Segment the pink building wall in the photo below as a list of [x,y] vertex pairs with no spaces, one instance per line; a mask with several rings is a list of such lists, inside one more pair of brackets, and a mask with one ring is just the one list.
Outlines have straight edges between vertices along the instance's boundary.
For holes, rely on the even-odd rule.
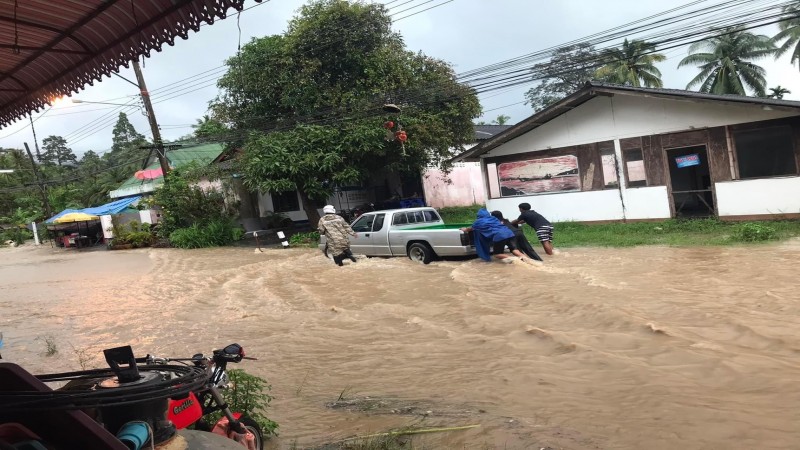
[[428,206],[438,208],[456,206],[469,206],[475,204],[485,204],[486,198],[480,163],[457,163],[450,173],[446,176],[442,171],[435,169],[429,169],[425,171],[423,178],[423,185]]

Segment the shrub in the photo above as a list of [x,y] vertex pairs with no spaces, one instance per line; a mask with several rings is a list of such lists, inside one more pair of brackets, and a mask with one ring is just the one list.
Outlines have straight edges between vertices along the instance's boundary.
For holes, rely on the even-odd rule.
[[139,231],[135,232],[131,232],[124,235],[123,240],[127,243],[131,244],[134,248],[138,248],[150,246],[154,240],[154,236],[148,231]]
[[195,223],[188,227],[176,229],[169,235],[169,239],[172,246],[187,249],[214,247],[228,245],[242,238],[243,234],[243,230],[239,227],[230,219],[216,219],[204,224]]
[[205,224],[217,220],[222,220],[230,217],[225,208],[224,197],[220,192],[212,190],[207,192],[191,185],[189,180],[181,174],[180,170],[175,170],[167,175],[167,183],[155,191],[154,202],[162,208],[162,218],[159,228],[159,235],[163,237],[170,237],[174,231],[190,227],[195,224]]
[[15,227],[13,228],[7,229],[0,232],[0,246],[7,241],[12,241],[19,245],[24,244],[26,240],[33,238],[33,233],[25,228],[19,227]]
[[773,240],[778,237],[775,228],[768,225],[757,223],[744,223],[739,226],[734,235],[737,240],[744,242],[755,242]]
[[139,248],[151,246],[154,242],[156,237],[151,230],[151,224],[134,221],[129,222],[127,226],[120,224],[118,216],[112,216],[112,231],[114,235],[114,244],[129,244],[134,248]]
[[316,245],[320,241],[320,237],[319,232],[313,231],[311,232],[301,233],[297,233],[290,236],[289,241],[291,245],[310,246]]
[[[227,371],[230,382],[230,388],[221,391],[224,398],[232,411],[239,411],[249,416],[258,423],[265,437],[272,435],[277,435],[278,424],[271,420],[265,415],[272,398],[268,393],[272,388],[265,379],[248,373],[241,369],[232,369]],[[213,424],[222,417],[221,411],[210,414],[209,422]]]

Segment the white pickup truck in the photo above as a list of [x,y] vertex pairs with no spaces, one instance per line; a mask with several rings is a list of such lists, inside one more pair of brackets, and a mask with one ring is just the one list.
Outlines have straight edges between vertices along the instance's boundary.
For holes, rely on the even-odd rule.
[[[435,209],[427,207],[367,212],[359,217],[350,225],[357,235],[349,237],[352,253],[370,256],[406,256],[415,261],[426,264],[438,257],[445,257],[475,255],[475,250],[472,233],[466,233],[459,229],[471,224],[445,224]],[[328,256],[326,240],[322,235],[319,248]]]

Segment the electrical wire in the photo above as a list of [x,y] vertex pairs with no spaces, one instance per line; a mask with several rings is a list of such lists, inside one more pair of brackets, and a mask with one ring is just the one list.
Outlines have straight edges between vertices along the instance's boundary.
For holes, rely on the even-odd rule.
[[[690,16],[696,20],[678,29],[684,34],[671,36],[662,31],[663,42],[672,42],[669,47],[658,47],[652,52],[673,49],[711,37],[707,27],[709,23],[717,25],[733,17],[744,19],[737,23],[746,30],[787,19],[782,8],[791,2],[773,4],[776,2],[745,0],[734,0],[717,4],[677,16],[659,19],[658,23],[676,23]],[[573,61],[565,67],[553,67],[533,73],[529,67],[533,57],[529,55],[477,69],[459,75],[459,79],[481,76],[466,84],[472,88],[472,93],[479,94],[501,90],[508,90],[520,85],[603,64],[607,61],[598,56],[583,60]],[[301,121],[295,118],[295,122],[311,124],[340,120],[352,120],[370,115],[378,116],[382,114],[376,104],[376,108],[369,108],[362,114],[351,115],[347,117],[335,108],[331,108],[306,116],[309,120]],[[189,86],[173,91],[171,96],[160,99],[161,102],[211,86],[209,84],[198,87]],[[224,142],[245,137],[250,131],[234,131],[216,141]],[[699,0],[649,17],[657,19],[665,14],[703,3],[708,0]],[[427,92],[423,89],[418,89],[416,96],[407,96],[406,101],[412,101],[429,96],[434,92]],[[274,126],[259,129],[264,132],[279,131],[287,126]],[[647,28],[640,25],[644,19],[630,23],[639,31]],[[508,67],[523,65],[528,66],[521,71],[508,71]],[[600,42],[609,39],[596,32],[594,41]],[[539,58],[546,58],[546,51],[537,52]],[[625,31],[631,29],[621,26],[611,29]],[[591,42],[577,40],[572,42],[587,43],[591,46]],[[749,9],[741,9],[742,5],[749,5]],[[435,101],[448,101],[446,97]],[[486,76],[492,72],[496,72],[494,76]],[[448,100],[456,100],[456,96]],[[650,28],[657,29],[659,25]]]

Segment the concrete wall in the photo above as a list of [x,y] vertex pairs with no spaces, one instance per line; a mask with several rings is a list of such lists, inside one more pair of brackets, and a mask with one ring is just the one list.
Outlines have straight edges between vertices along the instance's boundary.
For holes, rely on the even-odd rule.
[[[261,217],[266,216],[268,211],[273,212],[274,208],[271,195],[258,193],[257,197]],[[298,197],[299,210],[295,211],[279,213],[288,217],[294,221],[304,221],[309,220],[303,208],[303,204],[297,193]],[[334,202],[335,199],[330,198],[328,203],[337,206],[338,203]],[[321,216],[322,214],[322,209],[318,210]]]
[[543,125],[487,153],[486,157],[506,155],[633,137],[644,136],[780,118],[799,115],[795,112],[764,110],[758,106],[749,106],[719,102],[715,103],[642,97],[617,94],[613,97],[597,97]]
[[732,216],[800,214],[800,177],[783,177],[777,178],[732,181],[715,184],[719,217]]
[[530,203],[533,209],[540,213],[549,220],[553,222],[574,221],[589,221],[622,220],[623,216],[622,203],[620,197],[619,190],[614,189],[610,190],[577,192],[554,194],[544,194],[532,196],[522,196],[497,199],[491,199],[487,201],[487,210],[500,210],[506,217],[515,218],[519,215],[518,204],[525,202]]
[[657,186],[653,187],[628,188],[623,192],[623,196],[625,204],[625,219],[630,220],[655,219],[666,219],[671,217],[670,203],[666,186]]
[[423,176],[423,185],[425,198],[428,205],[436,208],[456,206],[469,206],[475,204],[484,204],[486,197],[481,171],[480,163],[458,163],[448,175],[437,169],[427,169]]

